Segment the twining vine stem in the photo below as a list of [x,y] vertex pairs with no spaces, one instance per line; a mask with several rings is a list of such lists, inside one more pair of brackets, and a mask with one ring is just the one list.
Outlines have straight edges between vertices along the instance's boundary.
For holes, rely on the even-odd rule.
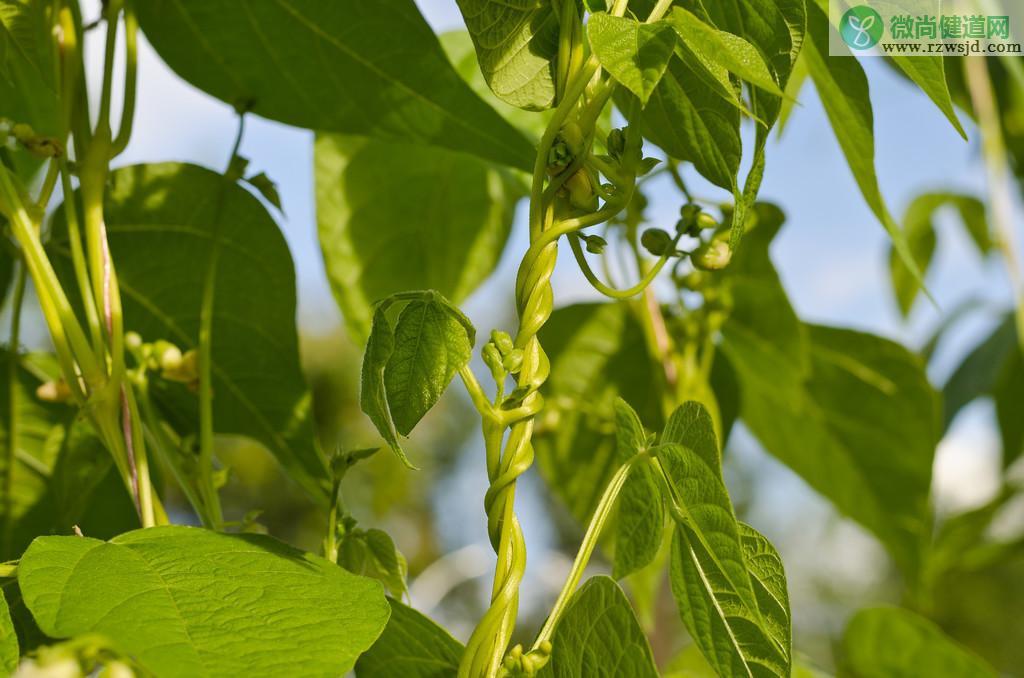
[[[615,83],[600,80],[601,66],[594,55],[582,61],[582,30],[579,17],[563,5],[559,54],[571,63],[557,63],[558,103],[540,141],[532,178],[529,215],[530,246],[520,265],[516,281],[516,303],[520,321],[513,345],[522,355],[514,393],[520,395],[518,405],[508,409],[502,401],[504,375],[500,375],[496,396],[492,405],[467,369],[461,375],[482,417],[489,486],[485,499],[489,536],[498,558],[492,586],[491,604],[468,641],[459,670],[460,678],[496,677],[509,669],[502,666],[517,616],[519,588],[526,566],[525,542],[514,508],[516,480],[533,464],[532,437],[535,417],[544,405],[539,390],[547,378],[551,367],[537,336],[553,311],[553,294],[550,283],[557,256],[557,239],[612,219],[626,206],[637,179],[607,172],[609,180],[629,183],[619,187],[626,199],[609,199],[603,208],[589,215],[565,218],[559,215],[554,194],[564,175],[546,184],[550,151],[574,112],[583,133],[592,139],[596,119],[609,100]],[[532,673],[547,660],[548,638],[592,551],[604,518],[594,521],[577,558],[577,564],[545,633],[526,657],[518,651],[509,657],[519,672]],[[659,0],[647,21],[659,20],[671,6],[671,0]],[[607,294],[638,293],[654,278],[650,274],[636,287],[621,292],[604,285]],[[629,0],[615,0],[608,14],[623,17]],[[573,151],[587,158],[590,145],[589,140]],[[619,488],[608,488],[608,511]],[[566,174],[577,171],[579,157],[575,157]],[[628,465],[619,480],[624,483]]]

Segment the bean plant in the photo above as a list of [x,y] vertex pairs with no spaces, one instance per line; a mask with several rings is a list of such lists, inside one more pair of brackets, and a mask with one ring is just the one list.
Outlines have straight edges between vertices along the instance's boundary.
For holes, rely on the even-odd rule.
[[[1014,61],[897,56],[886,64],[908,78],[966,138],[959,114],[976,120],[990,177],[986,198],[935,190],[914,199],[900,223],[889,212],[875,173],[872,111],[866,75],[853,55],[830,55],[828,5],[815,0],[456,0],[466,29],[436,36],[411,0],[103,0],[0,0],[0,214],[5,244],[0,261],[10,338],[3,352],[0,476],[0,667],[21,676],[329,676],[388,677],[825,675],[798,651],[782,559],[767,537],[738,518],[722,473],[723,447],[739,421],[770,454],[884,546],[898,575],[901,607],[869,607],[854,614],[836,645],[836,671],[855,676],[993,676],[1016,665],[965,630],[942,604],[949,582],[1020,549],[1021,540],[994,542],[985,530],[1017,491],[1011,480],[991,505],[940,520],[930,498],[935,448],[958,409],[981,395],[995,398],[1007,469],[1022,451],[1022,303],[938,393],[924,370],[936,340],[919,352],[873,334],[805,322],[793,310],[769,252],[786,214],[758,196],[772,134],[781,131],[806,82],[813,83],[865,202],[891,237],[892,284],[902,312],[931,295],[925,280],[936,242],[931,216],[952,205],[980,249],[1015,267],[1007,170],[1018,166],[1011,104],[1022,83]],[[374,454],[396,454],[406,475],[433,464],[430,452],[405,441],[453,382],[460,383],[478,416],[488,488],[480,516],[496,558],[487,607],[464,644],[409,604],[405,560],[390,534],[356,520],[343,495],[346,473]],[[327,275],[350,335],[364,348],[358,403],[378,435],[353,448],[318,439],[299,358],[294,265],[277,223],[285,216],[273,181],[238,153],[253,115],[314,131],[318,236]],[[237,111],[237,135],[218,169],[176,162],[117,163],[133,137],[140,32],[180,78]],[[323,515],[322,550],[310,554],[261,533],[256,515],[224,516],[225,444],[240,436],[265,448]],[[516,506],[517,483],[534,468],[581,532],[575,559],[539,630],[517,625],[528,554]],[[496,269],[519,206],[525,222],[514,283],[496,299],[509,305],[510,325],[480,332],[458,306]],[[604,301],[564,306],[552,282],[560,252]],[[649,641],[666,595],[678,609],[676,657],[655,657]],[[30,307],[44,320],[53,350],[23,351],[20,325]],[[656,182],[671,186],[678,213],[666,224],[650,219],[648,199]]]

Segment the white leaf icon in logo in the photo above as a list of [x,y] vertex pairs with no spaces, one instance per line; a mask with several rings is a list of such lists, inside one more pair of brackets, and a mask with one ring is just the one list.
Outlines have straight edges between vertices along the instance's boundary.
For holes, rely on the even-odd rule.
[[849,26],[856,32],[851,45],[857,48],[865,48],[871,45],[872,39],[868,32],[874,25],[875,21],[875,15],[869,15],[862,20],[853,14],[848,17]]

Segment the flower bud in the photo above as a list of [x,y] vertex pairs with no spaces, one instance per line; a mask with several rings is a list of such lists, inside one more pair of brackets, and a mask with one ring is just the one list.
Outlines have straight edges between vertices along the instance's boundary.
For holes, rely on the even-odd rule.
[[491,333],[491,342],[495,345],[502,356],[508,355],[515,348],[512,338],[507,332],[495,329]]
[[506,355],[502,363],[503,368],[510,374],[515,374],[519,372],[522,366],[524,355],[523,351],[520,349],[515,349]]
[[[160,363],[161,369],[161,375],[168,380],[191,385],[197,383],[199,379],[198,358],[198,352],[193,349],[186,352],[178,359],[177,364],[173,364],[174,358],[173,352],[169,353],[159,353],[155,356]],[[163,360],[166,355],[170,360],[168,367],[163,367]]]
[[594,254],[602,254],[607,246],[607,242],[603,237],[596,235],[588,235],[582,234],[579,236],[583,239],[587,252]]
[[581,169],[571,176],[565,183],[565,187],[568,191],[570,204],[575,208],[589,212],[597,211],[598,203],[598,197],[593,184],[586,170]]
[[724,269],[731,262],[732,250],[727,240],[716,238],[701,246],[692,256],[692,261],[695,267],[701,270],[708,271],[714,271]]
[[656,256],[662,256],[670,253],[673,241],[671,237],[666,231],[656,228],[652,228],[643,232],[641,236],[641,244],[647,251]]
[[36,390],[36,396],[40,401],[52,403],[60,403],[67,402],[71,399],[72,393],[70,387],[62,378],[58,380],[45,382],[39,385]]

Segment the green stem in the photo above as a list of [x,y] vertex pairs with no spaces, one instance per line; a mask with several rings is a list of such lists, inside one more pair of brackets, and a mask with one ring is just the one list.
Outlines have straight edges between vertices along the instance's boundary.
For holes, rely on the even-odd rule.
[[985,59],[965,59],[965,77],[982,135],[982,149],[986,167],[989,196],[989,213],[996,230],[996,239],[1008,271],[1013,289],[1017,335],[1020,347],[1024,352],[1024,268],[1019,259],[1013,215],[1012,199],[1008,182],[1008,159],[1000,123],[998,107]]
[[219,199],[212,237],[213,241],[203,286],[198,339],[200,445],[199,463],[200,488],[207,506],[219,530],[223,521],[219,496],[213,477],[213,468],[215,445],[213,403],[212,367],[213,317],[215,301],[216,275],[221,251],[220,234],[221,211],[228,180],[227,175],[239,150],[244,133],[245,117],[243,113],[239,118],[238,128],[225,173],[225,186]]
[[20,322],[27,276],[26,266],[19,263],[11,307],[11,326],[8,353],[8,384],[9,404],[7,430],[7,443],[3,468],[3,536],[2,553],[6,555],[10,550],[12,538],[13,517],[14,468],[18,449],[20,432],[19,418],[20,398],[19,380],[20,356]]
[[194,485],[193,474],[183,466],[184,455],[180,442],[174,439],[158,415],[149,393],[148,380],[144,373],[133,378],[134,392],[138,405],[138,416],[149,447],[154,450],[164,461],[199,518],[203,526],[210,529],[213,522],[210,517],[200,495]]
[[635,464],[642,461],[647,462],[649,458],[646,453],[636,455],[618,469],[609,481],[592,516],[569,574],[549,615],[531,648],[535,652],[543,643],[550,640],[559,619],[580,582],[605,525],[611,514],[619,494]]
[[118,133],[113,143],[113,155],[117,156],[126,148],[132,133],[135,110],[137,90],[137,41],[138,25],[132,0],[126,0],[124,9],[126,54],[126,62],[125,83],[123,104]]
[[[612,299],[623,300],[631,298],[643,292],[650,285],[666,264],[671,255],[667,253],[660,256],[656,263],[651,267],[636,284],[629,288],[623,289],[616,289],[602,282],[596,275],[587,261],[577,236],[573,233],[569,238],[570,245],[575,258],[584,276],[597,291]],[[669,252],[673,252],[680,236],[676,236]]]

